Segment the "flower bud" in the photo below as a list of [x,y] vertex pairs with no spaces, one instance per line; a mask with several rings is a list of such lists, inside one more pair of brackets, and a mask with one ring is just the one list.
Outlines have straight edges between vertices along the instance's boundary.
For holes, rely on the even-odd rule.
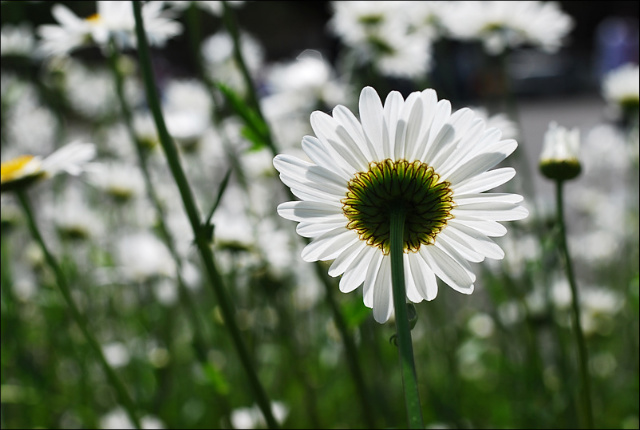
[[560,126],[555,122],[551,122],[545,136],[543,150],[541,154],[539,167],[544,176],[550,179],[557,180],[569,180],[578,176],[581,171],[581,165],[578,159],[578,153],[580,140],[579,131],[577,128],[570,130]]

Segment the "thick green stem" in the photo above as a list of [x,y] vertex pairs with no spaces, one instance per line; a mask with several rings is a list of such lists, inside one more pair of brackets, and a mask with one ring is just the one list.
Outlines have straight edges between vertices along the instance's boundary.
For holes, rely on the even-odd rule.
[[57,285],[67,305],[72,317],[80,329],[89,345],[96,355],[111,384],[116,391],[118,398],[132,422],[138,430],[142,428],[136,412],[136,408],[125,387],[107,361],[100,345],[89,328],[85,318],[78,308],[73,299],[65,276],[55,258],[48,249],[37,225],[26,193],[22,190],[18,190],[16,194],[25,214],[28,226],[33,237],[40,247],[43,253],[46,262],[52,270],[55,276]]
[[578,350],[579,367],[581,383],[581,388],[582,408],[586,425],[588,429],[593,429],[593,415],[591,399],[590,384],[588,368],[588,354],[583,332],[581,326],[579,298],[578,291],[568,247],[563,207],[563,180],[556,181],[557,215],[557,220],[560,231],[560,247],[565,263],[566,272],[572,295],[572,317]]
[[202,258],[206,273],[217,297],[223,317],[249,381],[251,387],[269,428],[279,428],[271,409],[271,404],[259,379],[235,320],[235,314],[232,303],[224,286],[222,277],[215,264],[212,250],[202,225],[193,194],[179,159],[179,155],[166,127],[163,117],[158,96],[156,92],[155,80],[152,72],[150,54],[142,17],[140,1],[133,1],[133,6],[138,42],[138,50],[146,91],[148,104],[152,112],[162,146],[172,175],[179,189],[183,204],[191,225],[195,238],[195,244]]
[[403,209],[391,211],[390,232],[390,251],[393,297],[397,335],[397,342],[404,389],[405,401],[409,427],[413,429],[417,428],[424,429],[413,352],[411,334],[407,309],[403,261],[404,246],[403,235],[406,215]]

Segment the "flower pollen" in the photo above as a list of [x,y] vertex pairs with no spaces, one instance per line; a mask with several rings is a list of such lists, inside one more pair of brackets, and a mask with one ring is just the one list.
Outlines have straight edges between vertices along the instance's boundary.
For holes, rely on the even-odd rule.
[[441,179],[431,166],[417,160],[412,162],[403,159],[399,160],[386,159],[380,162],[370,162],[368,171],[357,173],[349,182],[347,195],[342,201],[343,211],[348,220],[347,228],[355,230],[361,239],[369,245],[380,248],[386,255],[390,251],[390,216],[392,210],[403,210],[406,215],[403,242],[405,252],[417,252],[421,245],[433,244],[438,233],[447,225],[447,221],[452,218],[451,211],[454,207],[450,183]]

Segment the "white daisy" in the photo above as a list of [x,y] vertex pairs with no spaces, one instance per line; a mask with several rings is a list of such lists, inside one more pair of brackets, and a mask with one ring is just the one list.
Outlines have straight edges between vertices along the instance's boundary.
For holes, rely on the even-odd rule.
[[447,14],[443,18],[451,36],[464,40],[478,40],[482,42],[486,51],[492,55],[500,54],[509,48],[515,48],[525,45],[530,45],[541,49],[547,52],[556,52],[563,45],[564,39],[573,28],[574,22],[572,18],[561,10],[558,2],[548,1],[464,1],[462,2],[452,2],[452,6]]
[[640,100],[640,65],[632,63],[627,63],[619,67],[610,71],[603,77],[602,84],[602,95],[609,105],[615,116],[620,116],[626,111],[633,111],[637,112]]
[[517,142],[512,139],[501,140],[501,130],[486,127],[485,122],[467,108],[452,113],[449,100],[437,100],[436,91],[429,89],[411,94],[405,101],[397,91],[390,92],[383,106],[374,88],[364,87],[359,100],[360,121],[346,107],[338,105],[331,116],[318,111],[311,114],[311,124],[316,136],[304,136],[301,146],[312,162],[281,154],[273,159],[282,180],[301,201],[284,202],[278,206],[278,213],[284,218],[298,222],[297,233],[312,240],[301,253],[304,261],[334,260],[329,269],[330,276],[342,276],[339,285],[342,292],[349,292],[364,284],[364,304],[373,309],[374,318],[381,324],[389,319],[393,311],[389,249],[390,209],[402,205],[407,211],[404,234],[404,264],[407,298],[412,302],[435,299],[437,292],[437,277],[459,292],[470,294],[474,288],[475,276],[468,262],[480,262],[486,258],[502,259],[505,252],[489,238],[505,235],[507,229],[498,222],[525,218],[529,212],[520,204],[524,198],[515,194],[483,193],[509,181],[516,173],[510,166],[489,171],[517,148]]
[[540,158],[540,168],[543,174],[550,179],[563,180],[574,179],[581,171],[581,166],[578,155],[580,144],[580,136],[579,129],[575,128],[570,130],[564,127],[559,126],[556,122],[551,122],[545,134],[543,149]]
[[48,178],[63,172],[76,176],[83,172],[86,164],[95,157],[96,153],[95,145],[88,143],[73,142],[60,148],[45,158],[39,156],[27,155],[22,155],[2,162],[1,169],[1,186],[2,191],[12,190],[22,186],[26,186],[40,179]]
[[[120,48],[132,48],[136,46],[135,23],[132,4],[128,2],[114,1],[98,1],[96,13],[84,19],[77,16],[68,8],[61,4],[55,4],[52,8],[52,15],[58,21],[58,25],[50,24],[41,25],[38,29],[38,33],[42,40],[39,50],[44,55],[64,55],[81,46],[93,43],[104,49],[112,38]],[[163,10],[163,2],[154,1],[143,3],[142,12],[146,35],[150,44],[161,47],[171,38],[178,35],[182,32],[182,26],[179,22],[175,21],[169,11]]]

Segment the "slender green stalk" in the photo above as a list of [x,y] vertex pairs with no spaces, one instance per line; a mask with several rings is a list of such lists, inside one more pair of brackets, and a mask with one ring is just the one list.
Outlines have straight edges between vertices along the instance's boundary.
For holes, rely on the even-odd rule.
[[165,222],[166,216],[152,180],[148,165],[148,159],[146,150],[140,143],[133,124],[133,116],[124,93],[124,78],[118,64],[119,53],[114,42],[110,40],[109,53],[109,61],[114,79],[115,88],[125,126],[136,151],[138,162],[142,172],[148,197],[154,208],[157,216],[157,225],[161,236],[176,264],[176,278],[180,294],[181,302],[187,309],[187,314],[194,332],[194,347],[197,357],[202,364],[206,365],[207,361],[203,331],[198,314],[198,310],[191,296],[181,275],[182,259],[179,255],[174,240]]
[[563,257],[565,261],[565,267],[572,295],[572,316],[575,336],[578,348],[579,367],[581,383],[581,391],[582,407],[585,421],[588,429],[593,429],[593,413],[591,399],[590,383],[588,369],[588,354],[581,324],[579,298],[577,286],[575,279],[567,242],[566,227],[564,219],[563,200],[563,181],[557,179],[556,184],[557,221],[560,231],[560,246]]
[[404,392],[409,428],[415,429],[424,427],[419,396],[412,344],[411,334],[406,303],[406,296],[403,261],[404,246],[403,235],[406,215],[403,209],[391,211],[390,232],[390,251],[393,297],[400,364],[402,375]]
[[[357,356],[357,349],[354,341],[348,330],[346,322],[334,297],[335,284],[326,273],[326,269],[320,262],[316,262],[315,269],[325,289],[327,300],[337,327],[340,333],[346,353],[346,357],[360,402],[365,422],[370,428],[375,428],[374,409],[364,381],[364,377]],[[224,13],[223,17],[224,23],[231,36],[234,43],[234,56],[241,69],[245,83],[247,86],[252,104],[257,113],[264,122],[267,132],[265,137],[267,145],[275,157],[279,153],[277,147],[273,140],[269,125],[264,118],[257,96],[254,85],[243,57],[238,29],[231,8],[223,1]],[[296,198],[285,185],[286,191],[292,199]],[[241,172],[239,166],[236,172]],[[308,244],[309,239],[304,238]]]
[[136,412],[136,408],[125,387],[107,361],[99,344],[95,338],[92,331],[88,327],[87,321],[74,302],[65,276],[56,260],[47,247],[37,225],[27,196],[25,190],[18,190],[16,193],[25,215],[30,232],[40,247],[47,263],[54,273],[57,285],[67,305],[72,317],[80,329],[89,345],[96,355],[111,384],[115,390],[119,400],[126,411],[129,417],[138,430],[142,428]]
[[208,277],[216,295],[225,323],[228,328],[241,362],[248,377],[250,385],[269,428],[277,428],[278,426],[271,409],[271,404],[260,382],[236,322],[232,303],[223,284],[223,279],[215,264],[212,250],[200,220],[200,216],[189,184],[179,160],[179,155],[165,125],[155,85],[155,81],[151,67],[150,54],[142,17],[140,1],[132,1],[136,26],[136,33],[138,40],[138,50],[146,91],[148,104],[152,112],[162,146],[165,153],[170,170],[178,188],[195,237],[195,244],[201,256]]

